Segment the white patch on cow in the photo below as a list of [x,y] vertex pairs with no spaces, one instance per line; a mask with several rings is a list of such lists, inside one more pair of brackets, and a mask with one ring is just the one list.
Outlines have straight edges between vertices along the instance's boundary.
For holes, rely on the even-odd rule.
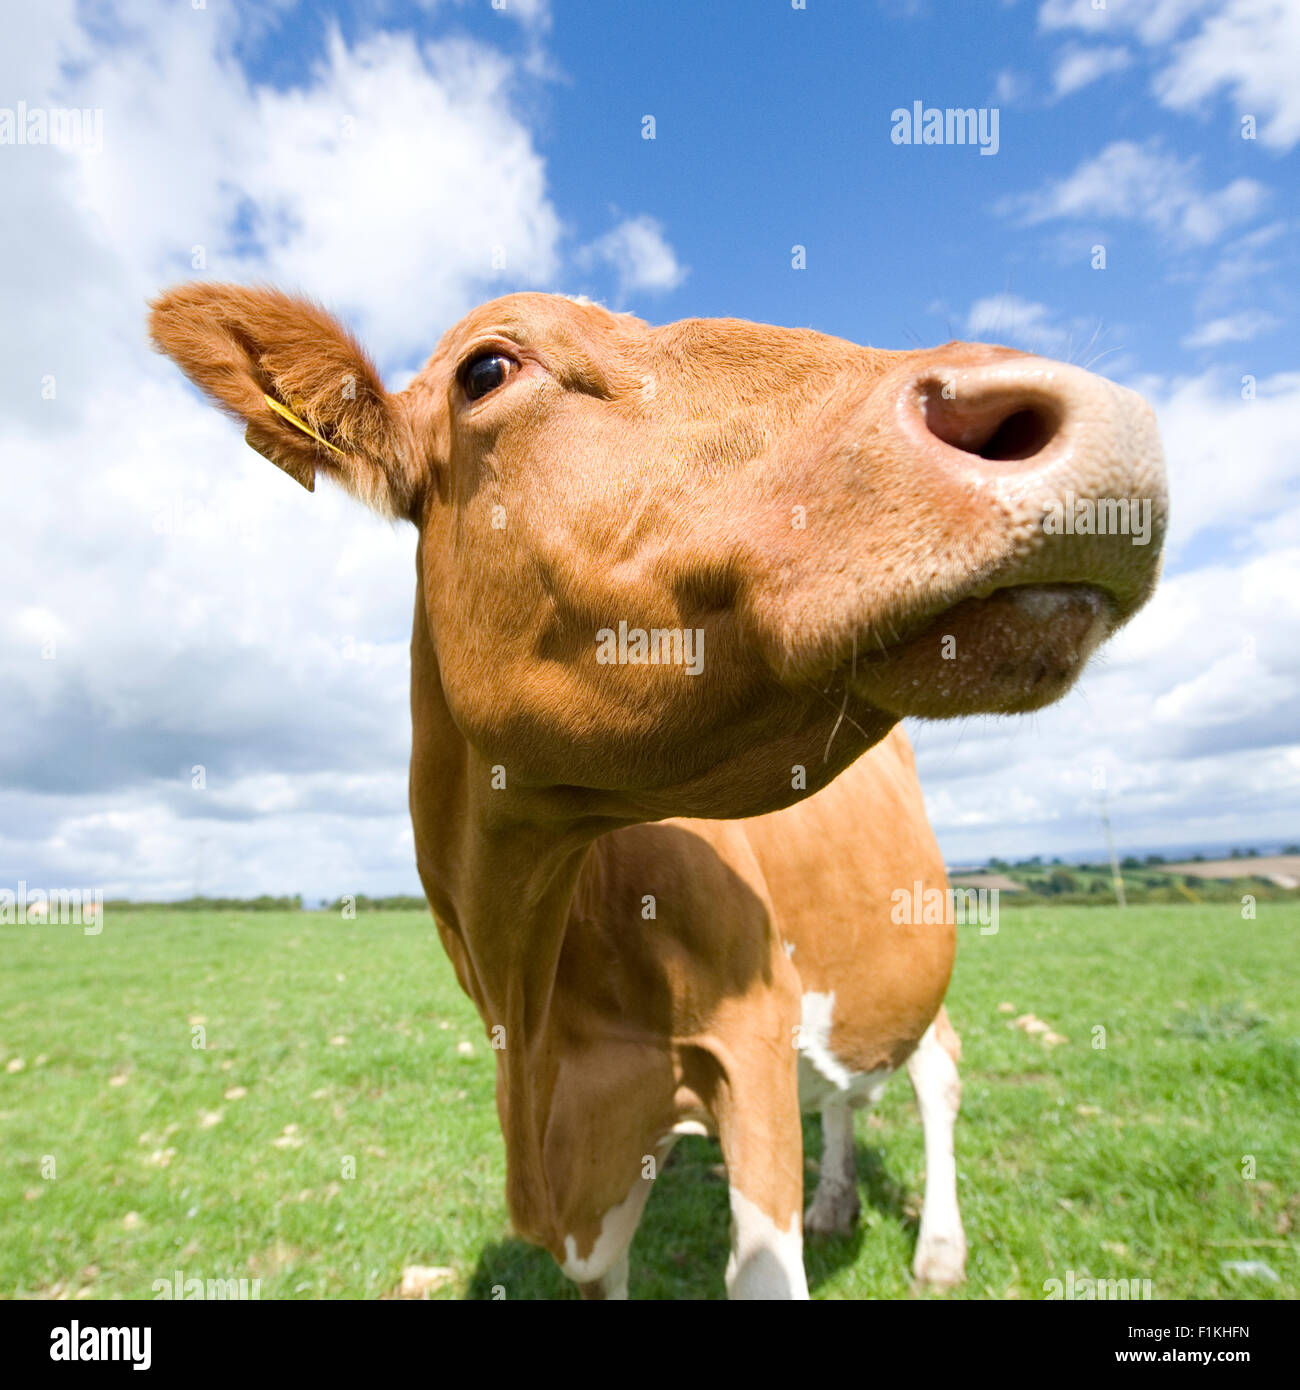
[[647,374],[641,378],[640,387],[640,393],[642,401],[648,403],[654,399],[657,391],[657,381],[653,375]]
[[809,1296],[803,1262],[800,1220],[798,1213],[792,1218],[789,1230],[783,1231],[768,1214],[732,1186],[729,1191],[732,1216],[731,1251],[726,1272],[726,1284],[729,1298],[749,1300],[807,1300]]
[[876,1101],[892,1071],[854,1072],[834,1055],[830,1045],[832,1031],[835,994],[811,991],[803,994],[799,1038],[798,1076],[800,1105],[804,1111],[820,1110],[829,1099],[844,1092],[857,1103]]
[[795,951],[795,943],[791,942],[786,942],[784,945],[785,952],[789,958],[793,958]]
[[799,1047],[801,1065],[806,1060],[820,1076],[834,1085],[836,1089],[847,1090],[853,1074],[831,1053],[830,1044],[835,996],[833,991],[828,993],[808,992],[802,995]]
[[912,1270],[918,1279],[936,1285],[950,1285],[963,1280],[967,1247],[958,1206],[953,1134],[960,1103],[960,1081],[955,1062],[939,1041],[931,1023],[907,1064],[922,1118],[926,1164],[926,1179],[919,1238]]

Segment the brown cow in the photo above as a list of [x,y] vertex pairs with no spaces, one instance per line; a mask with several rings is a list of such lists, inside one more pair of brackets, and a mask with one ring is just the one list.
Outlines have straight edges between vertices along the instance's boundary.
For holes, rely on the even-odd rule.
[[[929,1179],[917,1272],[959,1278],[963,1250],[949,1143],[958,1087],[936,1023],[953,955],[952,929],[883,915],[894,892],[943,875],[898,719],[1034,710],[1063,694],[1099,643],[1143,604],[1156,581],[1166,502],[1159,444],[1150,412],[1137,397],[1079,369],[983,344],[886,353],[818,334],[729,320],[689,320],[661,327],[558,296],[515,294],[480,307],[454,327],[406,390],[390,395],[355,342],[320,308],[275,292],[196,283],[164,294],[153,307],[153,339],[218,403],[245,422],[248,442],[310,489],[319,471],[418,531],[410,797],[420,873],[444,944],[495,1045],[511,1220],[592,1297],[625,1292],[627,1251],[657,1165],[678,1132],[716,1132],[729,1173],[733,1236],[726,1281],[732,1297],[804,1296],[800,1095],[824,1107],[828,1145],[810,1225],[841,1228],[854,1208],[848,1109],[911,1055],[926,1124]],[[1044,524],[1053,506],[1134,497],[1151,505],[1151,545]]]

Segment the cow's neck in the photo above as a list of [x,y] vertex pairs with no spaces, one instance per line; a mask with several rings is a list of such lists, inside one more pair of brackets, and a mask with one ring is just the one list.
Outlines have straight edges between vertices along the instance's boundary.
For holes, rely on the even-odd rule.
[[544,1240],[550,1235],[549,1200],[541,1175],[541,1143],[555,1078],[554,1050],[548,1044],[552,1001],[560,955],[579,877],[605,824],[587,824],[579,828],[557,820],[521,821],[502,812],[506,799],[492,789],[492,767],[460,735],[446,707],[432,644],[418,603],[412,651],[412,720],[411,805],[420,875],[461,981],[476,1002],[497,1052],[499,1110],[508,1156],[507,1194],[515,1226]]

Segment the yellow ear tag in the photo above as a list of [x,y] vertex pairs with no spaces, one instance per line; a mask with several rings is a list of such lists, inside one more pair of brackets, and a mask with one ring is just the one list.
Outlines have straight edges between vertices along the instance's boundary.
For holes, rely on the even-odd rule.
[[263,392],[265,403],[278,415],[296,428],[341,457],[346,457],[343,451],[325,439],[304,421],[297,416],[279,401]]

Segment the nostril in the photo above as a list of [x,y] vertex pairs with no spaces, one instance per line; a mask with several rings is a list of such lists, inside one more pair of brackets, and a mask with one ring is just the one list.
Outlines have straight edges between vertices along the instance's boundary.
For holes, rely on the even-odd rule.
[[995,460],[1020,460],[1033,457],[1045,447],[1055,432],[1052,424],[1040,410],[1024,409],[1015,412],[1002,421],[985,443],[971,451],[986,459]]
[[946,399],[940,394],[927,394],[924,405],[925,425],[931,433],[952,447],[990,461],[1015,461],[1033,458],[1048,446],[1057,433],[1060,421],[1052,410],[1038,403],[1009,408],[1005,402],[974,405]]

